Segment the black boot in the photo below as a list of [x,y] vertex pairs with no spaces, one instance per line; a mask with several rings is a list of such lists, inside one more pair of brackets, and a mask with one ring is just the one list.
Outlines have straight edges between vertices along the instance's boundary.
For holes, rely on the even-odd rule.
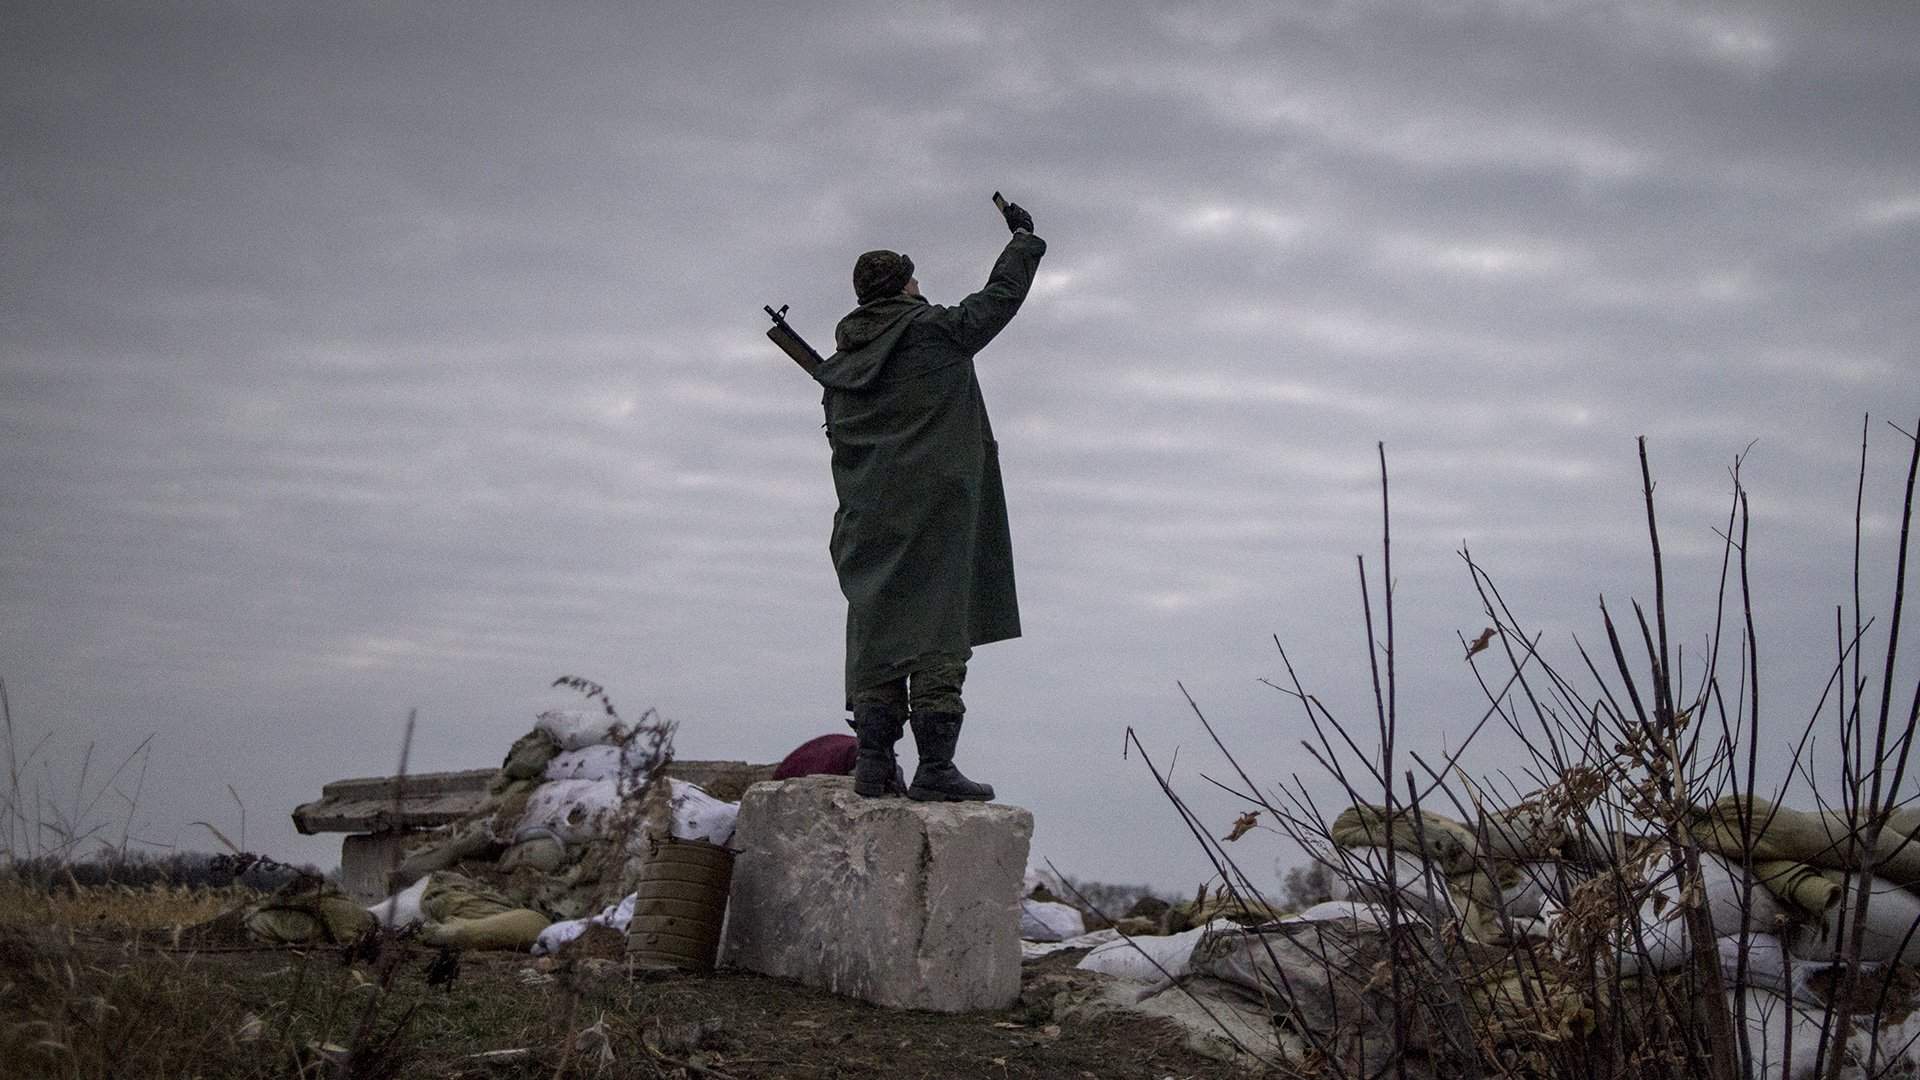
[[992,786],[971,781],[958,770],[952,760],[962,725],[962,715],[954,713],[914,713],[910,720],[918,749],[919,764],[907,795],[915,801],[989,801],[995,796]]
[[857,794],[866,797],[900,796],[906,793],[893,747],[901,737],[905,726],[901,715],[887,705],[856,705],[854,709],[854,718],[850,723],[856,734],[858,750],[854,773],[854,789]]

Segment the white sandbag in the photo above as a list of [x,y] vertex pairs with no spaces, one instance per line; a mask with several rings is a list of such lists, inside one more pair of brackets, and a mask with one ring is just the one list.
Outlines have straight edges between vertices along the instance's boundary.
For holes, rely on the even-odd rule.
[[671,834],[675,839],[704,841],[724,848],[732,838],[739,811],[739,803],[718,799],[696,785],[677,779],[668,779],[671,786],[670,803],[672,817]]
[[[1384,905],[1367,902],[1334,900],[1318,904],[1281,920],[1288,923],[1325,921],[1337,919],[1353,919],[1363,925],[1386,927],[1390,922],[1389,912]],[[1409,914],[1403,911],[1402,920],[1406,919]]]
[[1547,903],[1547,887],[1558,887],[1558,869],[1556,864],[1540,862],[1518,864],[1519,880],[1513,884],[1502,887],[1502,906],[1510,917],[1526,919],[1542,916]]
[[[1741,933],[1744,929],[1771,934],[1784,911],[1771,891],[1756,883],[1749,886],[1739,866],[1716,854],[1703,851],[1700,855],[1701,882],[1716,937]],[[1662,918],[1676,918],[1680,909],[1675,902],[1681,893],[1679,861],[1668,855],[1650,864],[1646,871],[1647,880],[1655,884],[1669,899],[1662,912]]]
[[647,779],[646,770],[654,763],[647,759],[645,748],[635,741],[616,744],[597,744],[560,752],[545,767],[545,780],[623,778],[631,788],[644,784]]
[[536,727],[552,736],[564,751],[575,750],[594,745],[615,743],[623,740],[627,733],[625,726],[615,717],[608,714],[602,709],[554,709],[540,714],[536,721]]
[[1374,927],[1343,917],[1310,921],[1287,920],[1261,928],[1226,927],[1205,936],[1192,955],[1193,974],[1212,977],[1237,988],[1242,994],[1268,999],[1277,994],[1287,999],[1289,1009],[1300,1009],[1304,1014],[1339,1011],[1358,1004],[1352,997],[1373,975],[1373,960],[1381,955],[1385,939]]
[[530,951],[537,956],[554,954],[567,943],[581,936],[593,925],[606,925],[625,934],[629,926],[637,901],[637,894],[630,894],[614,905],[610,905],[596,916],[553,923],[541,932]]
[[1029,864],[1023,877],[1021,897],[1030,897],[1037,888],[1044,888],[1053,896],[1064,899],[1071,895],[1057,874],[1042,864]]
[[608,829],[621,803],[618,780],[609,778],[600,780],[561,780],[547,781],[536,788],[530,797],[515,833],[516,841],[537,835],[544,829],[568,844],[603,834]]
[[1709,902],[1709,909],[1717,936],[1741,933],[1744,929],[1762,933],[1773,931],[1784,912],[1779,902],[1769,890],[1757,884],[1748,886],[1746,877],[1739,866],[1719,856],[1702,852],[1700,857],[1703,886]]
[[[1874,878],[1872,882],[1859,959],[1870,962],[1900,961],[1909,964],[1920,962],[1920,897],[1884,879]],[[1792,938],[1788,948],[1796,958],[1824,961],[1837,959],[1852,932],[1861,879],[1856,875],[1844,900],[1827,911],[1822,921],[1801,928]],[[1840,925],[1843,910],[1847,927],[1843,930]]]
[[532,955],[539,956],[554,955],[565,945],[583,935],[592,924],[589,918],[580,918],[552,923],[539,934],[531,949]]
[[1084,916],[1078,910],[1067,904],[1026,899],[1021,901],[1021,920],[1020,937],[1025,940],[1040,942],[1061,941],[1085,934]]
[[1418,855],[1397,849],[1392,858],[1396,890],[1387,888],[1387,850],[1383,847],[1344,848],[1345,860],[1334,860],[1329,892],[1333,900],[1386,903],[1391,892],[1397,891],[1400,905],[1429,918],[1458,916],[1457,907],[1449,890],[1447,880],[1438,867],[1423,862]]
[[601,780],[621,775],[622,746],[601,744],[561,752],[548,762],[545,771],[545,780]]
[[424,875],[410,886],[371,906],[367,910],[383,925],[390,927],[401,927],[417,925],[425,921],[420,902],[433,875]]
[[1744,1008],[1751,1058],[1748,1075],[1755,1078],[1766,1077],[1787,1080],[1810,1080],[1817,1075],[1818,1050],[1821,1038],[1821,1014],[1817,1010],[1797,1008],[1779,994],[1763,989],[1749,989],[1741,1002],[1729,993],[1730,1012],[1738,1017],[1738,1009]]
[[[1762,989],[1749,989],[1743,1002],[1729,995],[1729,1010],[1743,1008],[1752,1061],[1746,1075],[1757,1080],[1814,1080],[1825,1072],[1819,1054],[1825,1007],[1796,1005],[1778,994]],[[1920,1036],[1920,1012],[1893,1022],[1883,1019],[1876,1033],[1872,1028],[1871,1017],[1859,1016],[1844,1049],[1843,1064],[1838,1075],[1846,1080],[1862,1080],[1869,1076],[1906,1076],[1920,1068],[1920,1054],[1916,1054],[1916,1036]],[[1870,1060],[1875,1064],[1871,1072],[1862,1065]],[[1829,1055],[1839,1048],[1828,1047]]]
[[1089,949],[1121,938],[1118,930],[1107,928],[1064,940],[1052,942],[1039,942],[1021,939],[1022,962],[1033,960],[1059,952],[1077,949]]
[[1216,920],[1206,926],[1167,936],[1140,936],[1112,941],[1096,947],[1077,964],[1077,968],[1138,982],[1150,983],[1183,976],[1190,972],[1193,951],[1209,928],[1234,927],[1229,920]]
[[1791,995],[1787,977],[1787,956],[1784,942],[1774,934],[1753,934],[1743,938],[1735,934],[1721,937],[1716,942],[1722,976],[1728,986],[1732,986],[1740,968],[1741,952],[1745,951],[1745,978],[1747,986],[1762,988]]
[[[1773,991],[1796,1001],[1819,1007],[1824,1004],[1823,998],[1812,989],[1811,983],[1814,977],[1832,968],[1834,964],[1816,960],[1796,959],[1780,936],[1768,934],[1754,934],[1745,939],[1746,960],[1745,985]],[[1727,986],[1734,986],[1739,966],[1742,941],[1738,936],[1725,936],[1717,941],[1721,971]]]
[[[1621,974],[1671,971],[1686,963],[1690,949],[1690,937],[1685,918],[1686,909],[1679,903],[1682,877],[1676,860],[1665,856],[1647,866],[1646,878],[1665,899],[1659,902],[1650,896],[1641,906],[1637,925],[1617,930],[1615,944]],[[1740,869],[1715,854],[1702,853],[1700,857],[1702,889],[1717,938],[1740,935],[1743,925],[1743,905],[1746,927],[1771,930],[1783,911],[1773,894],[1759,885],[1746,886]]]
[[1668,902],[1656,912],[1655,902],[1649,900],[1642,904],[1635,922],[1612,929],[1617,964],[1621,975],[1630,976],[1643,972],[1662,973],[1673,970],[1686,962],[1689,950],[1690,936],[1677,904]]

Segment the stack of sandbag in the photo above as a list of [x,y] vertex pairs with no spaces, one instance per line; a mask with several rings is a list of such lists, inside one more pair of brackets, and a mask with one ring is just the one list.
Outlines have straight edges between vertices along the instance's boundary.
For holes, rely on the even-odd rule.
[[554,709],[540,714],[533,729],[513,743],[492,783],[487,805],[403,860],[390,885],[396,888],[416,883],[428,875],[456,869],[470,878],[482,878],[522,907],[567,920],[602,910],[618,892],[625,855],[616,849],[624,812],[646,785],[652,762],[645,748],[616,717],[596,709]]
[[272,944],[311,945],[349,943],[382,923],[394,928],[417,926],[425,943],[450,947],[488,949],[526,949],[550,922],[546,915],[518,904],[496,889],[452,871],[439,871],[371,908],[361,908],[330,883],[309,879],[298,880],[242,911],[241,926],[256,940]]
[[[1849,867],[1861,843],[1854,826],[1842,813],[1793,811],[1759,799],[1727,798],[1696,810],[1687,830],[1699,849],[1699,896],[1686,896],[1680,857],[1661,841],[1638,841],[1638,854],[1614,872],[1628,874],[1630,892],[1645,899],[1606,928],[1605,950],[1623,975],[1669,972],[1685,965],[1691,953],[1688,911],[1703,906],[1720,952],[1736,959],[1744,948],[1750,959],[1741,972],[1749,983],[1789,994],[1804,993],[1806,974],[1836,960],[1845,943],[1861,889],[1869,890],[1860,959],[1874,963],[1920,961],[1920,809],[1894,814],[1878,841],[1872,879]],[[1542,813],[1525,806],[1491,813],[1475,828],[1430,812],[1395,811],[1391,819],[1379,806],[1357,804],[1342,814],[1328,830],[1336,846],[1336,898],[1382,903],[1390,900],[1424,920],[1457,919],[1469,941],[1498,945],[1545,936],[1550,894],[1566,895],[1568,882],[1588,872],[1585,847]],[[1774,977],[1770,960],[1783,954],[1798,962],[1800,978]]]
[[1551,865],[1574,843],[1566,830],[1527,807],[1488,816],[1480,832],[1431,811],[1396,810],[1390,817],[1384,807],[1357,803],[1337,818],[1328,831],[1336,847],[1335,899],[1395,904],[1428,920],[1457,919],[1469,940],[1490,945],[1545,936],[1542,883],[1558,871]]
[[1834,961],[1851,937],[1862,889],[1868,894],[1860,960],[1871,962],[1920,963],[1920,808],[1906,807],[1893,813],[1875,844],[1872,877],[1860,873],[1858,848],[1865,848],[1865,829],[1838,811],[1800,811],[1776,806],[1764,800],[1726,798],[1702,810],[1690,828],[1701,846],[1733,861],[1751,860],[1756,876],[1779,899],[1791,925],[1787,948],[1795,958],[1811,962]]
[[[1728,798],[1697,810],[1688,830],[1700,847],[1701,889],[1728,977],[1732,979],[1741,950],[1748,954],[1743,974],[1748,984],[1806,999],[1806,977],[1837,961],[1850,935],[1862,889],[1868,892],[1860,959],[1869,963],[1920,962],[1920,843],[1907,831],[1920,826],[1920,818],[1909,812],[1897,813],[1879,839],[1873,877],[1848,869],[1865,841],[1842,813],[1794,811],[1759,799]],[[1618,945],[1621,972],[1674,970],[1687,960],[1689,940],[1676,858],[1663,851],[1647,867],[1646,880],[1654,889],[1634,920],[1623,920]],[[1741,870],[1750,864],[1751,879]]]
[[[672,778],[660,778],[650,785],[643,797],[639,824],[628,841],[627,878],[637,875],[641,863],[651,856],[655,838],[668,837],[680,841],[699,842],[724,847],[732,840],[740,805],[713,796],[695,784]],[[632,921],[638,895],[630,890],[624,898],[589,917],[564,919],[546,928],[531,948],[536,955],[552,954],[582,935],[592,925],[604,925],[624,933]]]

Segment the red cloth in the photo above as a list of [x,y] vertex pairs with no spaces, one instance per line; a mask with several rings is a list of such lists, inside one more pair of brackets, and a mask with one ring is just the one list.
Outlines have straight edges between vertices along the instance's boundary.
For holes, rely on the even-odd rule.
[[772,779],[781,780],[810,775],[849,775],[853,772],[857,754],[857,741],[854,736],[843,734],[827,734],[812,739],[793,750],[775,769]]

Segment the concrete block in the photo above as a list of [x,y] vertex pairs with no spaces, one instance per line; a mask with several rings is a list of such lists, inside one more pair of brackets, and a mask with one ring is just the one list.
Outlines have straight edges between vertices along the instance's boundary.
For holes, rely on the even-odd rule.
[[340,884],[343,892],[364,906],[388,897],[388,872],[404,858],[403,834],[398,832],[379,833],[348,835],[342,842]]
[[849,777],[814,776],[755,784],[745,792],[732,845],[737,852],[721,960],[726,965],[793,980],[885,1006],[951,1012],[1008,1007],[1016,1000],[1020,985],[1019,900],[1033,824],[1031,812],[1013,806],[973,803],[916,803],[903,798],[867,799],[854,795]]

